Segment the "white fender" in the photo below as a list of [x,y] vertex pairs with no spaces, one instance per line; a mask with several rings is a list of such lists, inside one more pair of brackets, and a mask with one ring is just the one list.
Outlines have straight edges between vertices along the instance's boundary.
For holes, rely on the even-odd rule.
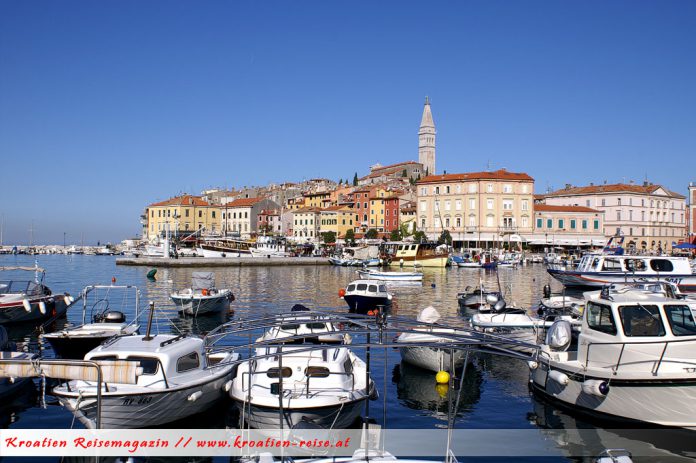
[[64,299],[64,303],[68,306],[70,305],[74,302],[74,298],[72,298],[72,296],[67,295],[62,299]]
[[566,386],[569,382],[569,378],[566,374],[559,371],[553,370],[548,373],[548,377],[561,385]]
[[26,299],[24,299],[23,298],[22,303],[27,313],[31,312],[31,306],[30,302]]
[[45,315],[46,313],[46,305],[44,301],[40,301],[38,304],[40,312]]
[[583,393],[590,395],[594,395],[600,397],[605,397],[609,391],[609,386],[607,382],[602,380],[594,380],[590,379],[583,382],[582,385],[582,389]]
[[203,395],[202,391],[199,390],[189,395],[187,399],[189,401],[194,402]]
[[233,381],[231,380],[229,380],[224,384],[223,389],[225,392],[229,392],[231,389]]

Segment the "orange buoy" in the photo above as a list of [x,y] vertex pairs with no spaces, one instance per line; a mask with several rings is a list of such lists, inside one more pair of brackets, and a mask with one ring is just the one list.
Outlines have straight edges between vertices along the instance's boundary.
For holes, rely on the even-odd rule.
[[339,297],[343,298],[344,297],[346,293],[345,289],[341,288],[342,289],[339,289],[338,293]]
[[201,292],[203,296],[207,296],[208,294],[208,290],[204,288],[204,289],[201,290]]
[[375,312],[372,310],[371,310],[367,312],[367,315],[371,316],[375,315]]
[[112,277],[111,281],[113,285],[116,281],[116,278],[114,277]]

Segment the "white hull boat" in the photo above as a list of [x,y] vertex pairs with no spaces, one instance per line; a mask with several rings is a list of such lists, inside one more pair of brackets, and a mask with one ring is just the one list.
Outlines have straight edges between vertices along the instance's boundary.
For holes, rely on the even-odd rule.
[[423,274],[419,272],[396,272],[369,270],[357,270],[357,272],[362,279],[380,280],[388,282],[422,282]]
[[86,355],[85,360],[106,361],[122,360],[126,363],[140,365],[136,369],[135,380],[123,383],[113,382],[98,384],[94,381],[73,380],[54,388],[53,393],[62,405],[72,412],[89,429],[95,428],[97,420],[97,390],[101,386],[101,428],[138,428],[156,426],[179,420],[206,410],[223,397],[231,385],[230,380],[236,366],[239,354],[225,353],[209,355],[205,352],[203,339],[183,336],[158,335],[151,337],[129,336],[117,338],[98,347]]
[[178,311],[193,316],[230,311],[230,302],[234,300],[234,295],[230,289],[219,289],[215,288],[214,272],[193,272],[192,277],[192,287],[171,294],[170,297],[177,307]]
[[550,333],[556,329],[551,328],[539,355],[530,365],[530,385],[535,392],[575,411],[620,421],[649,423],[655,425],[696,429],[696,353],[696,323],[693,315],[696,310],[696,303],[669,298],[646,291],[629,289],[615,292],[608,287],[601,291],[586,293],[586,304],[577,349],[571,350]]

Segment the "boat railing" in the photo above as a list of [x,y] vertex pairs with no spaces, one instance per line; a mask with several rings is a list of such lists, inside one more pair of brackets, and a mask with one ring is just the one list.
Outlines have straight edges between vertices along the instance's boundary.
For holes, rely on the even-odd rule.
[[[682,345],[690,343],[696,345],[696,340],[692,337],[689,339],[654,341],[637,341],[623,342],[619,341],[613,342],[588,342],[587,346],[584,365],[586,369],[590,364],[591,347],[596,346],[620,346],[618,357],[616,362],[610,367],[616,375],[619,369],[622,365],[622,362],[627,346],[639,345],[644,346],[649,345],[662,346],[661,352],[658,359],[642,360],[638,360],[632,359],[630,363],[634,365],[639,364],[653,364],[651,370],[652,376],[657,376],[660,368],[664,362],[675,363],[687,365],[693,365],[692,369],[696,372],[696,358],[692,361],[677,359],[664,359],[668,348],[672,345]],[[601,362],[595,361],[595,363],[601,363],[606,366],[607,362]]]

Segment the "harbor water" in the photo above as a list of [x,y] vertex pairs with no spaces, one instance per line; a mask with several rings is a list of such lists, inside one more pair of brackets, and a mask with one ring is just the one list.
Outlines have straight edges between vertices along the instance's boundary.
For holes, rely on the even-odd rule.
[[[296,303],[312,309],[346,312],[347,306],[338,296],[338,290],[357,277],[354,268],[324,266],[260,267],[214,267],[217,288],[231,288],[236,298],[230,313],[223,316],[181,318],[168,295],[191,284],[191,273],[203,268],[158,268],[155,280],[146,278],[150,267],[115,266],[115,257],[78,255],[0,256],[0,266],[33,266],[35,261],[46,270],[46,283],[54,293],[67,292],[76,296],[86,285],[111,283],[137,285],[142,291],[142,308],[151,300],[157,308],[153,330],[161,332],[187,332],[203,335],[227,320],[286,312]],[[531,396],[528,387],[528,367],[524,361],[488,355],[477,355],[467,370],[459,398],[454,427],[458,429],[489,430],[490,439],[496,439],[496,430],[519,430],[524,442],[499,442],[499,446],[532,449],[527,455],[523,450],[513,461],[542,461],[546,462],[591,461],[590,455],[598,455],[603,449],[622,444],[634,453],[634,461],[689,461],[696,453],[695,436],[684,430],[653,431],[636,436],[635,431],[610,429],[601,423],[574,416]],[[538,304],[544,284],[550,284],[554,292],[561,292],[562,286],[549,277],[543,264],[534,264],[517,268],[500,268],[497,273],[461,268],[424,270],[423,285],[394,288],[393,313],[414,318],[426,306],[435,306],[448,324],[465,325],[466,319],[459,311],[456,295],[468,286],[476,287],[481,279],[488,288],[502,287],[508,303],[528,308]],[[447,427],[449,400],[436,385],[434,374],[402,363],[397,349],[372,354],[372,374],[381,397],[370,405],[370,417],[387,428],[433,429]],[[48,393],[43,398],[41,381],[36,386],[9,402],[0,403],[0,428],[81,428],[81,424]],[[167,427],[198,428],[234,428],[237,424],[234,406],[226,404],[184,423],[175,423]],[[9,336],[19,347],[49,357],[53,356],[50,346],[44,343],[33,326],[8,328]],[[80,304],[46,331],[81,322],[82,313]],[[486,457],[461,455],[460,461],[512,461],[502,454]],[[220,458],[183,458],[170,461],[228,461]],[[28,461],[18,458],[5,460],[0,456],[1,461]],[[8,275],[26,280],[26,275],[17,275]],[[43,461],[63,461],[58,457]],[[129,321],[133,314],[125,313]]]

